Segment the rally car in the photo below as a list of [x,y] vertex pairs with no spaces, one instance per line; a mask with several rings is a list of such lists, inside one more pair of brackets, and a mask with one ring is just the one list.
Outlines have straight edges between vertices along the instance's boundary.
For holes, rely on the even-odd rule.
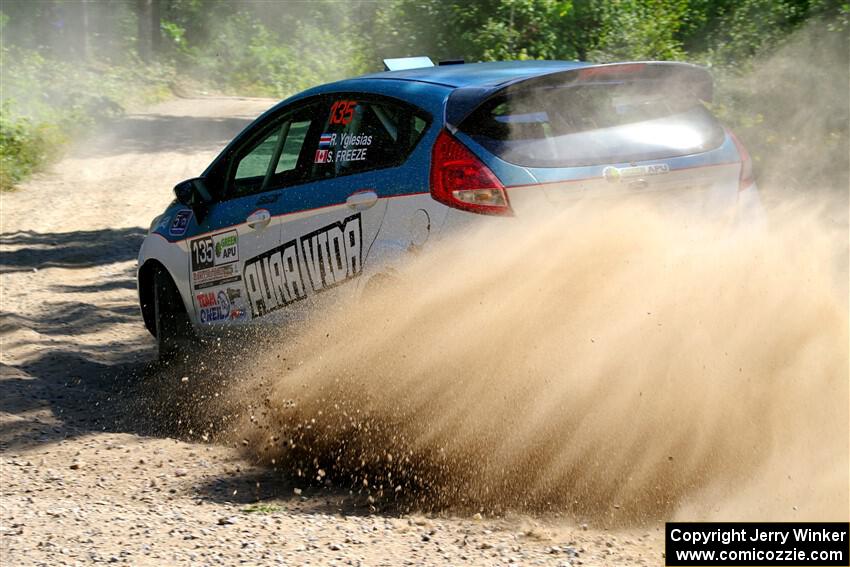
[[144,324],[157,340],[161,357],[172,357],[188,339],[235,325],[272,320],[331,290],[357,290],[434,237],[487,218],[513,222],[537,210],[562,208],[585,198],[624,198],[637,194],[662,196],[665,201],[702,214],[755,212],[760,206],[749,154],[733,134],[719,123],[703,103],[711,100],[714,83],[704,68],[677,62],[634,62],[602,65],[559,61],[524,61],[433,65],[425,58],[386,60],[387,71],[318,86],[280,102],[244,129],[198,177],[175,185],[176,199],[153,221],[139,253],[138,288]]

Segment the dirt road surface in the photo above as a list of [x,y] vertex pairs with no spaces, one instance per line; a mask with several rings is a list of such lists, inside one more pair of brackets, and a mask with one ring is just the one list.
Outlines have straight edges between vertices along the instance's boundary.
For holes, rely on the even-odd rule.
[[123,119],[16,192],[3,194],[0,251],[2,371],[0,378],[0,565],[84,565],[103,562],[136,565],[401,565],[405,564],[660,565],[663,535],[659,526],[613,532],[554,518],[513,517],[497,518],[385,513],[350,507],[344,489],[301,489],[292,481],[243,461],[235,448],[199,441],[179,427],[180,415],[163,418],[149,389],[155,356],[154,342],[143,327],[138,312],[135,285],[136,253],[150,221],[170,200],[173,183],[198,174],[228,140],[274,101],[238,98],[177,99]]

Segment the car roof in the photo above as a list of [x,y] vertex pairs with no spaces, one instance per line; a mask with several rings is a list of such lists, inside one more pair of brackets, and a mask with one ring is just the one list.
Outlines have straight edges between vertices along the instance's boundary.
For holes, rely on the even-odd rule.
[[349,91],[361,91],[397,97],[421,106],[429,102],[441,106],[450,92],[466,88],[490,90],[511,82],[593,65],[589,63],[574,61],[555,61],[527,60],[444,65],[422,68],[372,73],[320,85],[297,94],[282,102],[278,107],[306,97],[329,93]]
[[491,87],[519,79],[582,67],[590,65],[589,63],[574,61],[553,61],[528,60],[524,61],[512,61],[441,65],[430,67],[367,74],[355,79],[388,79],[424,82],[452,87]]

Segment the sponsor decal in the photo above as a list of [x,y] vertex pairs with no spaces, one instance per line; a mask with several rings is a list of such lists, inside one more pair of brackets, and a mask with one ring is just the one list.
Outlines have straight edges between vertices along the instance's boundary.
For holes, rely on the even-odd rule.
[[299,260],[297,242],[293,240],[280,247],[246,262],[244,270],[245,285],[252,312],[252,316],[256,317],[283,307],[299,300],[306,298],[307,294],[302,273],[302,266]]
[[342,221],[322,228],[286,243],[282,246],[247,261],[244,270],[245,286],[253,317],[260,316],[306,298],[309,292],[318,293],[358,276],[362,270],[362,231],[360,214],[355,214]]
[[196,298],[198,306],[200,322],[204,324],[236,320],[244,320],[247,316],[247,310],[242,297],[242,290],[234,288],[228,288],[215,291],[210,291],[197,294]]
[[346,125],[351,121],[354,115],[354,110],[358,103],[355,101],[340,100],[335,102],[332,106],[330,112],[330,124],[335,125],[339,124]]
[[169,229],[169,234],[173,236],[182,236],[186,231],[193,214],[190,209],[182,209],[176,213]]
[[234,230],[229,231],[192,240],[190,244],[191,263],[193,283],[197,289],[240,280],[239,275],[234,265],[238,260],[238,233]]
[[362,231],[360,213],[346,218],[343,222],[328,226],[301,237],[301,254],[313,291],[319,292],[332,287],[356,276],[361,272],[361,251]]
[[626,178],[653,175],[664,174],[670,171],[669,165],[664,163],[654,164],[621,168],[610,166],[604,168],[603,173],[603,177],[610,182],[618,182]]
[[227,293],[230,303],[230,312],[229,319],[237,321],[244,320],[248,317],[248,308],[241,289],[227,288]]
[[241,276],[238,272],[236,263],[223,266],[219,266],[196,271],[192,273],[192,282],[195,289],[203,289],[227,283],[237,282],[241,280]]
[[225,264],[238,261],[238,234],[235,230],[225,233],[216,235],[213,237],[215,265]]
[[192,269],[194,271],[231,263],[238,260],[238,233],[234,230],[229,231],[192,240],[190,246]]

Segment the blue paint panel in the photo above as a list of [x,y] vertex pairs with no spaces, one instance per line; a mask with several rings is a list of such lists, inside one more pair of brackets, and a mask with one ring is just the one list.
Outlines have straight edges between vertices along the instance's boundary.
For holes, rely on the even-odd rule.
[[[156,231],[172,243],[204,233],[243,223],[249,214],[259,208],[268,209],[272,216],[277,216],[342,204],[353,192],[366,189],[375,190],[380,198],[384,198],[429,191],[430,150],[437,129],[432,125],[404,164],[397,167],[380,169],[270,190],[256,195],[234,199],[215,204],[210,214],[200,225],[194,215],[182,237],[171,235],[167,228]],[[185,208],[178,205],[175,210]]]
[[258,209],[267,209],[273,216],[279,214],[284,209],[281,197],[272,203],[258,203],[262,198],[275,192],[268,192],[260,194],[233,199],[215,204],[207,218],[201,223],[196,225],[195,231],[186,235],[186,238],[244,223],[249,215]]

